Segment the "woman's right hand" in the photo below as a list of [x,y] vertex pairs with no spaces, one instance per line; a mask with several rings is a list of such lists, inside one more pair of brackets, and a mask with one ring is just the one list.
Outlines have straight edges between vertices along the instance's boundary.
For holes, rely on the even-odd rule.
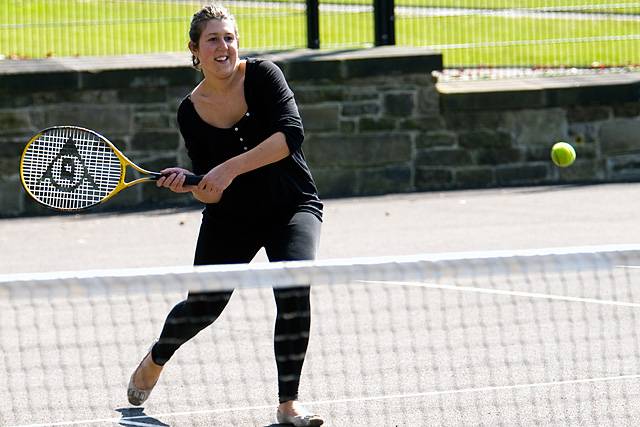
[[164,169],[159,172],[164,175],[160,178],[159,178],[156,185],[159,187],[165,187],[176,193],[184,193],[191,192],[194,197],[201,202],[206,203],[215,203],[219,202],[222,196],[222,192],[214,192],[202,190],[196,185],[184,185],[185,180],[187,175],[192,173],[186,169],[175,167]]

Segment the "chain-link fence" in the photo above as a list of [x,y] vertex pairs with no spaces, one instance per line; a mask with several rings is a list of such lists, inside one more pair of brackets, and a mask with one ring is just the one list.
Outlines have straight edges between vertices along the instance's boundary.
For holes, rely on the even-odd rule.
[[[240,28],[240,48],[251,51],[284,50],[308,47],[325,49],[366,47],[383,44],[429,47],[442,52],[445,67],[472,67],[493,66],[546,67],[637,66],[640,62],[640,2],[626,0],[419,0],[286,0],[282,1],[228,1],[224,3],[236,17]],[[180,0],[2,0],[0,7],[0,53],[5,58],[40,58],[50,56],[79,56],[135,54],[165,52],[186,52],[188,26],[192,14],[202,5],[202,1]]]

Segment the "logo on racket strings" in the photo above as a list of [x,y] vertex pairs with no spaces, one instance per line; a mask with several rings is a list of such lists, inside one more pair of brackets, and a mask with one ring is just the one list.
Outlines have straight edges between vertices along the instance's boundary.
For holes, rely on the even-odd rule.
[[72,192],[78,188],[83,182],[86,182],[95,189],[99,188],[90,174],[80,154],[72,137],[69,137],[60,151],[48,166],[45,172],[38,182],[42,182],[48,179],[52,185],[62,192]]

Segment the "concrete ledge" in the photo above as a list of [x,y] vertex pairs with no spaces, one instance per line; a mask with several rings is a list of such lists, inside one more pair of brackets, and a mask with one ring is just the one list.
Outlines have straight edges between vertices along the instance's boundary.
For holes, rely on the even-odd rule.
[[[0,94],[5,95],[64,89],[96,89],[152,87],[159,84],[174,85],[194,85],[200,78],[200,73],[191,67],[191,57],[187,54],[131,55],[116,57],[55,58],[20,61],[0,60]],[[442,54],[426,49],[415,49],[392,47],[377,48],[342,51],[326,51],[302,50],[276,53],[262,52],[240,52],[243,57],[251,56],[271,59],[282,67],[289,80],[303,80],[324,79],[337,81],[357,77],[366,77],[415,74],[429,74],[433,71],[442,70]]]
[[444,111],[457,110],[522,109],[543,108],[606,103],[640,102],[640,73],[632,73],[532,78],[472,81],[456,81],[437,83],[436,87],[441,95],[441,106]]

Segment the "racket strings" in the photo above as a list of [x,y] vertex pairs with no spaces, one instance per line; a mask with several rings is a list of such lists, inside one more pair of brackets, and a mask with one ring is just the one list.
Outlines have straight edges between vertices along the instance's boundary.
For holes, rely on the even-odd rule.
[[111,194],[119,185],[122,172],[121,163],[111,147],[98,136],[86,130],[73,128],[53,128],[44,132],[30,144],[23,156],[22,172],[25,186],[35,199],[47,206],[63,210],[71,210],[82,209],[97,204]]

